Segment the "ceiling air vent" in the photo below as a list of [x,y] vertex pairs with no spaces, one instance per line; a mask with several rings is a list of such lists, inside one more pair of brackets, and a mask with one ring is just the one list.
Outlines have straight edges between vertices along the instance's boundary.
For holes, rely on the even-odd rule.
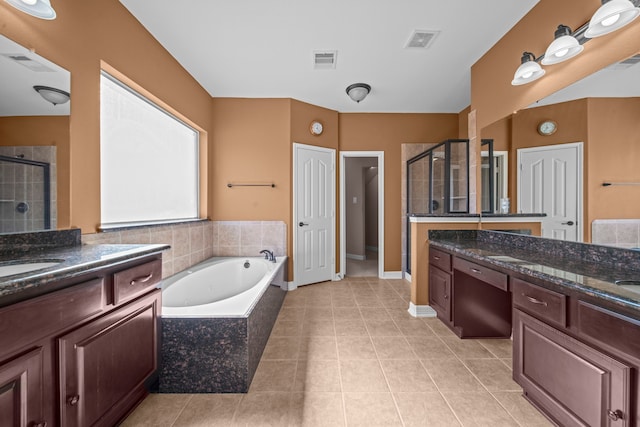
[[433,41],[439,33],[439,31],[423,30],[415,30],[412,34],[407,43],[405,48],[412,48],[427,49],[431,45]]
[[337,56],[337,51],[314,51],[314,69],[335,69]]
[[56,72],[52,69],[39,62],[28,57],[22,54],[0,54],[3,56],[35,72]]

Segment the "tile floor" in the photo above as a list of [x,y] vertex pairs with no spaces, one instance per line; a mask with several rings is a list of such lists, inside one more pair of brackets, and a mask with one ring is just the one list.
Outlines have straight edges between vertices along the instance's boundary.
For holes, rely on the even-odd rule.
[[409,284],[402,280],[385,280],[374,278],[351,278],[338,282],[330,282],[307,286],[288,293],[248,394],[152,394],[124,421],[123,426],[185,427],[206,426],[442,426],[547,426],[551,424],[521,397],[521,389],[511,378],[511,340],[459,340],[437,318],[415,319],[408,314]]
[[346,259],[346,276],[351,277],[370,277],[378,275],[378,253],[373,251],[366,251],[366,259],[361,261],[349,258]]

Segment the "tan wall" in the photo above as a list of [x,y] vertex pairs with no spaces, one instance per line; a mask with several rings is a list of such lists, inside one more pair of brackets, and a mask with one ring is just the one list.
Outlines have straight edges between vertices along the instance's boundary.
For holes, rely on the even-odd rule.
[[7,146],[56,146],[57,166],[56,184],[57,188],[57,228],[69,228],[68,222],[61,223],[60,220],[68,221],[69,215],[70,188],[69,121],[69,116],[27,116],[23,117],[0,117],[0,145]]
[[458,114],[380,114],[342,113],[340,117],[340,151],[384,151],[385,161],[384,167],[385,181],[384,193],[385,197],[385,207],[384,211],[385,221],[385,248],[384,271],[401,271],[401,216],[402,212],[401,197],[401,143],[435,143],[454,136],[458,134]]
[[584,52],[575,58],[563,63],[545,67],[546,75],[536,81],[526,85],[514,86],[510,83],[519,64],[523,51],[533,52],[536,56],[543,54],[552,39],[557,25],[561,23],[575,29],[587,22],[601,4],[600,0],[540,0],[536,6],[478,61],[472,66],[471,83],[471,108],[477,110],[477,128],[480,129],[588,75],[612,63],[628,57],[638,52],[638,41],[640,37],[640,22],[636,22],[614,33],[591,40],[586,44]]
[[598,219],[640,219],[640,186],[615,186],[603,187],[602,182],[640,182],[640,97],[635,98],[615,98],[589,99],[588,104],[589,121],[588,125],[589,135],[589,153],[588,168],[589,172],[586,184],[589,199],[585,205],[588,213],[589,237],[591,232],[591,221]]
[[108,63],[208,132],[211,124],[211,97],[139,23],[119,2],[110,0],[93,0],[89,2],[79,2],[72,0],[57,0],[54,4],[58,17],[52,21],[35,19],[15,9],[4,2],[0,2],[0,27],[5,36],[65,68],[71,72],[71,106],[69,156],[68,160],[70,177],[67,190],[59,189],[70,195],[68,207],[60,206],[59,225],[81,227],[84,233],[94,232],[100,220],[99,113],[99,77],[101,60]]

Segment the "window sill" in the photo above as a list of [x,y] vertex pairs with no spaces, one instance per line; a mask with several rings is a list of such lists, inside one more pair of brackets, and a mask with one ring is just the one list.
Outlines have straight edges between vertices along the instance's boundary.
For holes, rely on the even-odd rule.
[[205,218],[203,219],[180,220],[174,221],[150,222],[145,222],[125,224],[101,225],[98,229],[98,233],[103,233],[123,231],[140,229],[145,228],[160,227],[173,225],[192,224],[203,223],[212,221],[209,219]]

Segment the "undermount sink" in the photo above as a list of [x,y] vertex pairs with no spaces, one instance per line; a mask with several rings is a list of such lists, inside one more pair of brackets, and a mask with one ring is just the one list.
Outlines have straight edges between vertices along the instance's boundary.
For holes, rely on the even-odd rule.
[[617,280],[616,279],[615,284],[622,288],[636,292],[640,292],[640,280]]
[[4,264],[0,264],[0,277],[4,277],[13,275],[20,274],[52,267],[62,262],[61,260],[39,260],[35,261]]

